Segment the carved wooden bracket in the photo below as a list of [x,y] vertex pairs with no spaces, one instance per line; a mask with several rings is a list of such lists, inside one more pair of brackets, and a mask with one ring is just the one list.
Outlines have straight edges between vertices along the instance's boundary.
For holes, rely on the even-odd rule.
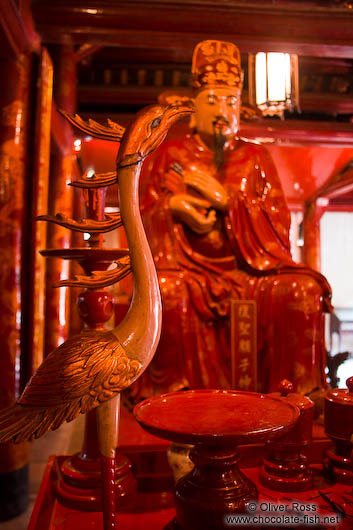
[[104,126],[95,121],[91,119],[87,121],[83,120],[78,114],[73,115],[61,109],[59,112],[72,124],[82,131],[96,138],[111,141],[120,142],[122,138],[125,131],[125,128],[116,123],[109,119],[107,119],[107,126]]
[[53,287],[60,287],[69,286],[90,288],[95,289],[110,286],[126,277],[132,270],[131,266],[130,255],[113,262],[118,266],[115,269],[107,271],[94,271],[89,275],[77,275],[72,279],[61,280],[53,285]]
[[106,233],[122,226],[121,216],[119,212],[113,212],[105,215],[105,220],[100,221],[92,219],[82,219],[81,222],[75,220],[63,214],[58,213],[54,216],[48,215],[42,215],[35,218],[38,220],[42,220],[54,223],[75,231],[93,233]]

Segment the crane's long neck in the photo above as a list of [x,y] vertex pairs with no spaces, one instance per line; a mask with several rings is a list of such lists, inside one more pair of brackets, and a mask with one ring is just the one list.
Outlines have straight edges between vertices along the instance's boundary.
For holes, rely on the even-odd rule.
[[114,332],[130,357],[139,359],[145,369],[153,356],[159,341],[161,326],[161,299],[156,271],[153,259],[145,233],[139,209],[139,179],[142,162],[135,165],[118,169],[118,178],[120,210],[130,251],[134,285],[133,298],[128,313],[122,322],[115,328]]

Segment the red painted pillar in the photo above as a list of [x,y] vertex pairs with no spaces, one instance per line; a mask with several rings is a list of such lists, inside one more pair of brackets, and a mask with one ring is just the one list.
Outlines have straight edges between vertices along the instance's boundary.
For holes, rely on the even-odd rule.
[[[45,340],[45,354],[47,355],[67,339],[69,332],[69,321],[70,293],[68,288],[55,289],[51,286],[58,281],[70,276],[70,265],[68,261],[59,259],[50,259],[47,264],[46,287],[46,304],[45,317],[46,321]],[[72,180],[74,159],[73,158],[73,134],[68,124],[63,123],[67,140],[67,148],[64,153],[60,152],[56,153],[52,156],[50,173],[48,214],[54,215],[59,212],[72,217],[73,207],[73,195],[72,190],[67,184]],[[53,54],[54,70],[54,98],[58,109],[63,109],[69,112],[74,112],[76,104],[76,62],[73,44],[65,44],[58,47]],[[71,244],[71,232],[65,228],[50,223],[48,227],[47,248],[69,248]]]
[[303,224],[303,236],[304,242],[303,255],[304,263],[315,270],[320,271],[321,267],[321,253],[320,220],[325,210],[324,205],[318,204],[318,200],[314,200],[307,203],[305,206]]
[[44,319],[45,295],[46,260],[39,254],[40,250],[46,247],[47,223],[37,222],[36,217],[48,211],[48,188],[51,134],[50,130],[51,124],[53,72],[52,62],[46,49],[42,48],[41,55],[34,57],[34,64],[38,66],[36,74],[36,104],[33,110],[34,126],[30,149],[32,160],[29,168],[32,193],[27,199],[29,206],[29,225],[31,229],[28,245],[28,272],[27,276],[28,290],[26,309],[26,360],[27,364],[26,371],[27,380],[33,375],[43,360],[45,323]]
[[[22,55],[15,61],[0,61],[0,76],[2,80],[0,84],[0,298],[0,407],[11,405],[19,393],[26,349],[23,343],[23,310],[25,303],[26,284],[23,272],[26,259],[24,252],[28,229],[28,206],[27,202],[28,180],[27,170],[28,112],[30,85],[30,60],[28,56]],[[29,443],[22,443],[18,445],[8,444],[0,444],[0,489],[1,493],[0,512],[0,521],[10,518],[22,512],[27,505],[27,467],[29,451]]]

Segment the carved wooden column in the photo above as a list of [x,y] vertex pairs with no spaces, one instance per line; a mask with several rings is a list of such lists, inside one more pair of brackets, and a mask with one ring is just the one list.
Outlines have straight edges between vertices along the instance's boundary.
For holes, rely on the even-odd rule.
[[[47,289],[45,317],[46,321],[45,344],[45,354],[47,355],[62,343],[68,336],[70,294],[68,289],[55,290],[51,286],[69,276],[70,263],[65,260],[56,259],[48,261],[47,268],[47,277],[46,281]],[[67,142],[67,151],[63,153],[57,153],[52,157],[49,190],[49,213],[54,214],[59,211],[71,217],[73,208],[73,193],[66,184],[72,180],[73,166],[73,135],[70,127],[65,122],[63,125]],[[53,55],[54,61],[54,98],[58,109],[64,109],[71,113],[75,111],[76,103],[76,62],[73,44],[64,44],[59,47]],[[63,227],[51,224],[48,228],[47,248],[69,248],[71,244],[71,233]]]
[[[26,195],[28,183],[27,175],[28,105],[30,77],[30,58],[22,54],[16,61],[0,61],[0,72],[2,81],[0,85],[0,271],[0,339],[1,343],[0,362],[0,406],[5,407],[11,404],[19,394],[24,348],[21,352],[23,307],[25,302],[23,289],[25,288],[23,274],[23,250],[28,228],[27,216],[28,210]],[[0,520],[4,520],[20,513],[25,509],[27,502],[27,469],[29,444],[23,443],[18,445],[8,444],[0,444],[0,489],[1,493]]]
[[320,241],[320,221],[325,209],[324,205],[319,204],[320,199],[314,199],[314,200],[307,202],[305,206],[303,224],[303,232],[304,244],[303,253],[304,263],[315,270],[320,271],[321,267],[321,257],[320,252],[321,248]]

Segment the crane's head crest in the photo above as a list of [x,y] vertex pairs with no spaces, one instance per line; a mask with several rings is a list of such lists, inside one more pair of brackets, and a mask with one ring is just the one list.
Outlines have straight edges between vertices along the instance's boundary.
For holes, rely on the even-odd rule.
[[150,106],[143,109],[137,114],[134,120],[126,130],[118,152],[117,167],[119,168],[134,165],[140,162],[156,149],[163,141],[172,125],[180,119],[190,116],[194,111],[191,104],[181,104],[166,107],[161,105]]

